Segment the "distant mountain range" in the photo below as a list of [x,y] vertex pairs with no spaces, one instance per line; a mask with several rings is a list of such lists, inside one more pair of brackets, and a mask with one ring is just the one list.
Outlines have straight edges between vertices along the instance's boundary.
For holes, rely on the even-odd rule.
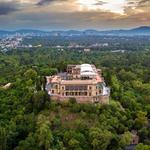
[[90,36],[95,36],[93,35],[98,36],[106,35],[119,36],[126,36],[143,35],[150,35],[150,26],[142,26],[140,27],[127,30],[110,30],[104,31],[92,30],[88,30],[80,31],[76,30],[60,31],[45,31],[37,30],[27,29],[12,31],[6,31],[0,30],[0,36],[12,35],[17,34],[27,36],[25,35],[36,36],[81,36],[85,35]]

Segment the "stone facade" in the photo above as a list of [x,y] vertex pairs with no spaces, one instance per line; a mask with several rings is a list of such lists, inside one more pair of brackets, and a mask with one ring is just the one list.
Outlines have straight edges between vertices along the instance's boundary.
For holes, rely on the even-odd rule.
[[58,74],[53,76],[47,76],[47,82],[46,89],[51,97],[53,98],[51,99],[62,101],[67,101],[71,98],[73,97],[76,98],[77,102],[82,103],[88,103],[86,102],[97,103],[107,104],[109,103],[110,89],[106,87],[103,77],[101,75],[101,70],[96,68],[94,65],[87,64],[84,64],[80,65],[68,65],[67,70],[67,72]]

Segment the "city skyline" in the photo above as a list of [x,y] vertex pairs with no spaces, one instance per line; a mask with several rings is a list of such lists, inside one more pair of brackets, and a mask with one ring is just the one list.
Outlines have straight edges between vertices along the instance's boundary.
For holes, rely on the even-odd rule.
[[1,21],[0,25],[0,29],[9,30],[13,30],[27,28],[25,29],[33,28],[31,29],[50,30],[60,30],[75,29],[79,30],[88,29],[109,30],[114,29],[122,29],[133,28],[139,26],[150,26],[150,0],[116,0],[118,1],[112,0],[31,0],[0,0],[0,19]]

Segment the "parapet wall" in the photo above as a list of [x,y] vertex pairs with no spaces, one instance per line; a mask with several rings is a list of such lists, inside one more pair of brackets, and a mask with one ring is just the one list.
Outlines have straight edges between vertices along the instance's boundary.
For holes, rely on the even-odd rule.
[[79,103],[97,103],[95,102],[102,104],[109,104],[109,96],[99,96],[96,101],[95,101],[93,97],[82,96],[74,97],[68,96],[70,97],[66,96],[62,96],[64,97],[58,96],[51,96],[52,101],[53,100],[56,100],[62,102],[69,101],[70,98],[75,98],[78,104]]

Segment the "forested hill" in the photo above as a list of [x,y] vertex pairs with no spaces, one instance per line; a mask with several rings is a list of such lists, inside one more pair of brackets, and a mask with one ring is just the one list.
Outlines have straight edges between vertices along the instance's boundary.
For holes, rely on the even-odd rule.
[[[0,53],[0,150],[125,150],[133,141],[133,130],[139,138],[139,144],[135,145],[135,150],[150,150],[150,120],[150,51],[145,50],[121,53],[117,53],[94,51],[87,53],[79,51],[60,50],[48,48],[37,48],[33,50],[14,50],[4,53]],[[45,80],[44,76],[48,75],[52,75],[58,72],[65,71],[67,64],[78,64],[81,63],[90,63],[95,64],[97,68],[102,68],[106,83],[111,89],[111,99],[109,105],[79,104],[72,98],[68,103],[60,103],[52,101],[49,97],[46,92],[42,90],[45,84]]]
[[105,35],[111,36],[109,35],[118,36],[127,36],[142,35],[140,36],[145,35],[150,35],[150,27],[148,26],[142,26],[140,27],[139,27],[131,29],[128,29],[124,30],[126,29],[114,30],[109,30],[103,31],[90,29],[81,31],[76,30],[60,31],[62,30],[58,31],[46,31],[30,29],[25,29],[13,31],[6,31],[0,30],[0,36],[10,35],[17,34],[25,35],[40,36],[84,36],[82,35],[87,36],[85,35],[92,36],[103,36],[101,35],[107,36]]

